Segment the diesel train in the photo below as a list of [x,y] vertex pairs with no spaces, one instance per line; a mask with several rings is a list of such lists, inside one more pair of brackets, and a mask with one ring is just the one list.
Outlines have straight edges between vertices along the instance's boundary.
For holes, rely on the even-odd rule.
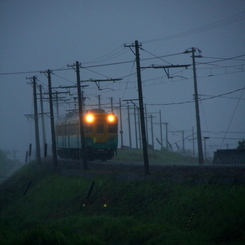
[[[85,147],[86,155],[88,160],[94,160],[99,159],[105,161],[113,158],[117,150],[118,140],[118,118],[115,114],[111,113],[107,113],[102,109],[94,109],[85,111],[82,117],[84,129],[85,141]],[[69,114],[63,118],[58,120],[55,126],[56,136],[57,152],[58,156],[62,158],[77,159],[81,159],[82,155],[80,132],[79,118],[78,114]]]

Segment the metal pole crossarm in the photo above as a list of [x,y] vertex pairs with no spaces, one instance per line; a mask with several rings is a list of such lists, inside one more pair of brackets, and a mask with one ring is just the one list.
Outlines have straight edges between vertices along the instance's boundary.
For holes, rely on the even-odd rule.
[[45,71],[40,71],[40,73],[44,73],[47,78],[48,78],[49,74],[51,75],[52,74],[52,70],[49,69]]
[[[134,43],[133,43],[129,45],[124,44],[124,47],[134,47],[137,45]],[[140,47],[142,46],[141,42],[140,45],[137,40],[137,43],[138,45],[136,46]]]
[[122,100],[125,101],[130,101],[138,110],[139,108],[139,106],[138,106],[132,101],[136,100],[140,100],[138,99],[130,99],[126,100]]
[[[55,91],[55,92],[50,93],[53,94],[57,94],[55,93],[62,94],[68,94],[70,92],[59,92]],[[45,94],[50,94],[48,93],[42,93]],[[52,87],[52,89],[53,89],[53,88]]]
[[[136,43],[133,43],[129,45],[124,44],[124,47],[129,47],[132,52],[132,54],[133,52],[135,56],[136,55],[136,51],[135,53],[134,50],[131,48],[136,46]],[[137,42],[137,46],[138,48],[142,46],[142,44],[138,44],[138,40]]]
[[169,68],[178,68],[185,67],[186,69],[190,66],[192,65],[187,64],[189,65],[172,65],[162,66],[158,66],[152,65],[148,67],[140,67],[143,69],[152,68],[157,69],[161,68],[164,69],[165,72],[168,78],[173,78],[169,76]]
[[201,58],[202,56],[202,51],[200,49],[193,47],[184,51],[184,54],[188,53],[192,53],[198,51],[199,55],[194,56],[194,57]]
[[[123,80],[118,78],[114,79],[110,78],[112,79],[95,79],[83,80],[79,82],[95,82],[95,83],[99,90],[103,90],[100,88],[100,84],[98,83],[102,82],[115,81],[113,82],[118,81],[119,81]],[[83,86],[87,86],[89,85],[85,85]]]
[[[69,101],[71,99],[61,99],[63,98],[67,98],[65,97],[58,97],[59,101]],[[45,100],[49,100],[49,98],[44,97],[43,99]],[[55,96],[54,98],[53,96],[53,100],[56,100]]]
[[138,99],[126,99],[124,100],[122,101],[129,101],[140,100]]
[[78,85],[74,85],[72,86],[64,86],[54,87],[52,87],[57,89],[60,88],[76,88],[77,86]]
[[187,68],[187,67],[191,66],[191,64],[185,65],[175,65],[161,66],[162,65],[157,66],[152,64],[151,66],[147,67],[140,67],[143,68],[156,68],[154,69],[161,68],[176,68],[183,67]]
[[[115,81],[119,81],[123,80],[119,78],[114,79],[110,78],[112,79],[93,79],[85,80],[81,80],[81,82],[100,82]],[[89,85],[84,85],[87,86]]]

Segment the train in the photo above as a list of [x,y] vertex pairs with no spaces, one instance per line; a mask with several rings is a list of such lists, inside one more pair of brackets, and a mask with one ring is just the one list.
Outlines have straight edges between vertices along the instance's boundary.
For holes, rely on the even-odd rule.
[[[84,130],[85,146],[85,151],[87,159],[92,161],[95,160],[100,160],[104,161],[112,159],[117,152],[118,142],[118,117],[113,113],[108,113],[103,109],[90,109],[92,110],[87,110],[83,113],[82,118],[83,126]],[[57,154],[60,158],[73,159],[82,159],[82,153],[80,127],[80,122],[79,118],[78,113],[71,113],[60,119],[55,123],[56,146],[57,150]]]

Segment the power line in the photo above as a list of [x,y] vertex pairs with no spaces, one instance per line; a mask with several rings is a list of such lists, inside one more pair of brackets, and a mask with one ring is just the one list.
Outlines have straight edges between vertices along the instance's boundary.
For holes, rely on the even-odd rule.
[[[136,60],[128,60],[126,61],[122,61],[110,63],[108,63],[97,65],[83,66],[80,68],[86,68],[84,69],[92,68],[108,66],[118,65],[123,64],[132,63]],[[25,74],[36,73],[40,73],[40,71],[35,71],[36,70],[32,71],[26,71],[14,72],[10,72],[0,73],[0,75],[14,75]],[[169,57],[179,55],[184,53],[181,52],[177,53],[171,54],[159,56],[157,58],[160,58]],[[55,71],[62,71],[71,70],[73,69],[69,67],[67,68],[52,69],[53,73]],[[145,61],[149,60],[156,59],[156,58],[157,57],[151,58],[153,57],[149,58],[141,59],[141,61]]]
[[128,76],[128,80],[127,81],[126,86],[123,93],[122,98],[124,98],[125,93],[127,89],[130,77],[134,74],[138,72],[133,73],[132,70],[133,72],[133,68],[135,63],[135,61],[132,65],[130,73]]
[[[244,57],[245,55],[245,54],[237,56],[228,58],[222,58],[218,60],[214,61],[207,62],[201,63],[203,62],[197,62],[198,65],[203,64],[211,64],[219,62],[221,62],[229,60],[236,60],[237,58]],[[243,59],[242,61],[244,61]]]
[[0,73],[0,75],[13,75],[28,74],[34,73],[38,73],[41,71],[24,71],[20,72],[14,72],[4,73]]
[[[25,74],[36,73],[40,73],[40,71],[23,71],[19,72],[14,72],[4,73],[0,73],[0,75],[16,75]],[[71,68],[62,68],[58,69],[54,69],[51,71],[58,71],[71,70]]]
[[[98,58],[91,61],[86,62],[82,62],[82,64],[89,64],[98,63],[106,61],[113,59],[114,59],[125,54],[129,52],[128,50],[125,50],[122,45],[120,46],[114,50],[105,55],[102,56]],[[120,48],[123,48],[122,50],[116,51]],[[118,51],[115,53],[113,52]]]
[[220,66],[212,67],[213,68],[208,67],[204,68],[205,67],[201,68],[199,66],[198,70],[211,70],[220,69],[224,69],[233,68],[242,69],[243,72],[243,66],[245,66],[245,64],[237,64],[235,65]]
[[[221,94],[214,96],[212,96],[208,98],[200,99],[202,102],[202,100],[206,100],[215,98],[224,96],[225,95],[231,94],[245,89],[245,87],[238,89],[233,91]],[[239,99],[241,99],[240,97]]]
[[145,49],[142,48],[140,49],[148,53],[149,54],[150,54],[156,58],[161,60],[169,64],[169,65],[173,65],[173,64],[164,60],[160,57],[150,52],[145,50]]
[[[215,57],[203,56],[203,58],[216,59],[222,60],[227,58]],[[233,58],[234,60],[239,61],[245,61],[245,59],[241,59]]]
[[[221,94],[214,96],[213,96],[209,98],[199,99],[199,101],[207,100],[212,99],[223,96],[224,95],[225,95],[237,92],[243,90],[245,90],[245,86],[244,88],[242,88],[226,93]],[[192,103],[195,101],[185,101],[183,102],[166,103],[162,103],[148,104],[146,104],[152,106],[159,105],[176,105],[183,104]],[[240,97],[239,100],[241,99]]]
[[221,27],[241,20],[245,18],[245,11],[239,13],[221,20],[208,24],[203,26],[186,31],[183,32],[170,35],[160,38],[152,39],[141,42],[143,43],[148,43],[160,41],[164,41],[174,39],[188,36],[203,32],[204,32]]
[[[245,87],[244,87],[241,93],[239,100],[238,100],[235,108],[230,121],[229,123],[226,131],[228,131],[232,121],[234,117],[236,111],[241,98],[244,91]],[[223,144],[224,140],[226,136],[226,134],[225,134],[221,144],[220,147],[221,148]]]

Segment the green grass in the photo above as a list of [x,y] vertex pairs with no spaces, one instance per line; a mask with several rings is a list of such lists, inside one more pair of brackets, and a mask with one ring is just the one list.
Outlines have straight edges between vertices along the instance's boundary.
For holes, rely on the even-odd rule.
[[[244,207],[245,199],[245,186],[207,185],[194,185],[166,183],[157,183],[152,181],[142,182],[131,181],[127,182],[119,181],[111,178],[99,177],[92,179],[64,176],[48,167],[50,163],[46,163],[41,167],[31,163],[18,171],[0,186],[0,244],[113,244],[159,244],[184,245],[233,244],[237,245],[245,243],[245,211]],[[96,182],[89,200],[84,200],[92,181]],[[32,183],[27,191],[26,188],[28,183]]]

